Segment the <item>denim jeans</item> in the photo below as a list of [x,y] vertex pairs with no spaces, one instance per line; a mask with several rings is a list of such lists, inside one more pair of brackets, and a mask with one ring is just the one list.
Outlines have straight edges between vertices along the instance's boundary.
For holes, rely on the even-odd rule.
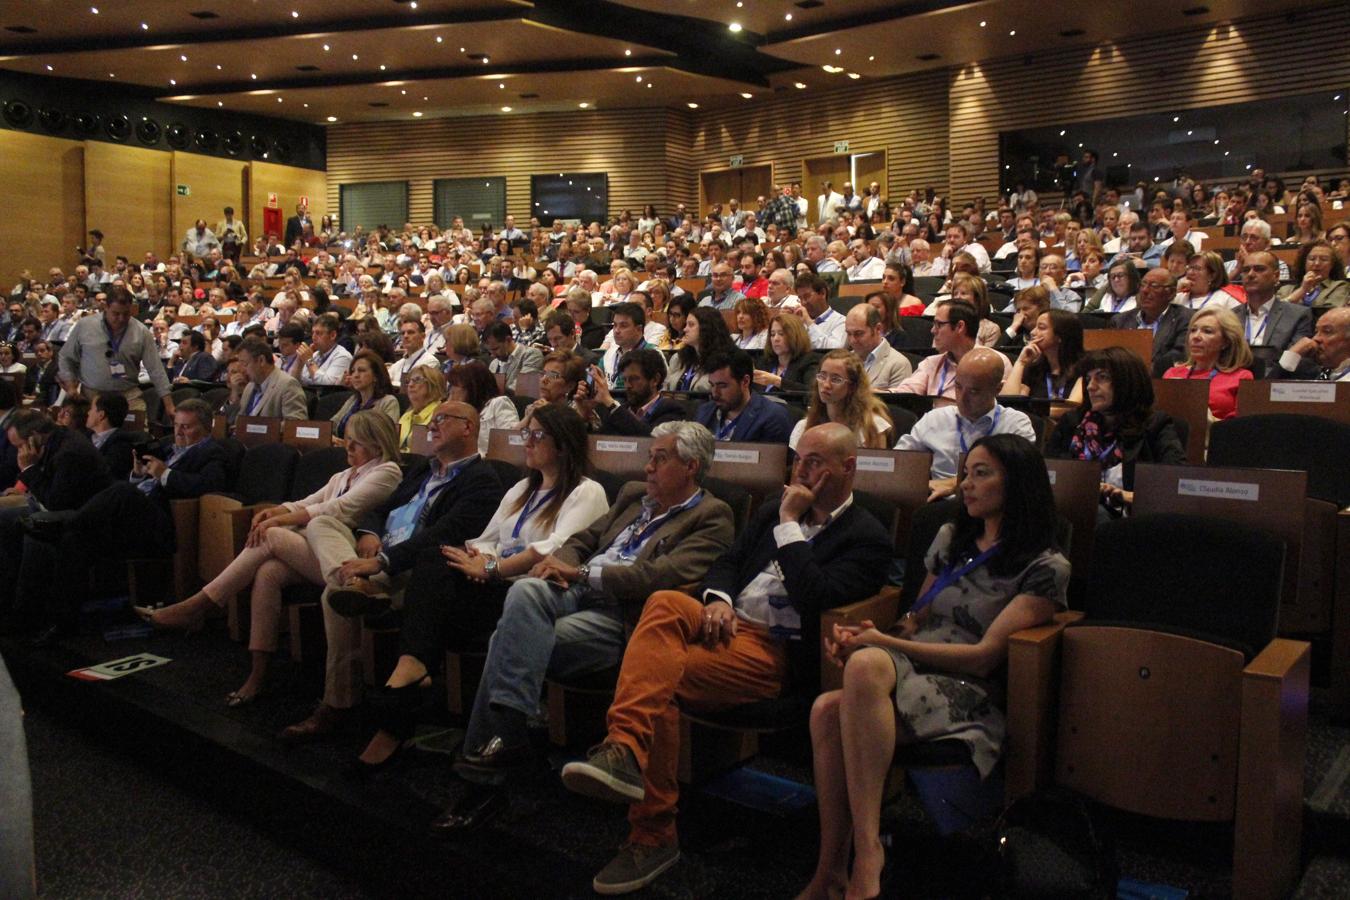
[[465,747],[474,751],[496,735],[511,745],[525,742],[524,720],[538,711],[545,676],[572,677],[616,666],[621,662],[626,635],[620,607],[595,597],[585,583],[562,590],[541,579],[527,578],[514,583],[506,595],[502,616],[490,641],[487,658],[465,738]]

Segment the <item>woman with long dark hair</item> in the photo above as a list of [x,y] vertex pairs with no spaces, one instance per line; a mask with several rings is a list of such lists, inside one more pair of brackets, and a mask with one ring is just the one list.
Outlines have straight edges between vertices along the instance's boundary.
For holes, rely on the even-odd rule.
[[1081,388],[1076,367],[1083,354],[1083,328],[1076,314],[1063,310],[1052,309],[1038,315],[1028,341],[1017,358],[1001,393],[1075,402],[1081,400]]
[[686,317],[681,345],[672,359],[665,385],[666,390],[683,392],[708,390],[708,373],[702,367],[702,361],[716,354],[728,353],[738,348],[730,334],[724,319],[719,311],[710,307],[698,306]]
[[365,775],[387,764],[410,737],[415,720],[411,712],[443,658],[447,644],[486,638],[495,626],[511,583],[609,510],[604,488],[588,476],[587,427],[579,416],[566,406],[536,406],[521,428],[527,474],[508,491],[482,534],[461,547],[441,546],[439,556],[421,560],[410,578],[405,598],[400,657],[383,690],[381,727],[354,765],[354,772]]
[[959,488],[957,521],[943,525],[926,556],[926,576],[918,602],[891,630],[884,633],[867,621],[855,626],[837,626],[825,638],[826,655],[843,669],[843,689],[820,695],[811,714],[815,778],[821,829],[820,853],[813,879],[800,896],[812,898],[878,896],[885,853],[878,833],[885,781],[896,746],[939,740],[959,740],[969,748],[972,763],[985,778],[998,761],[1005,730],[1000,673],[1006,660],[1010,635],[1047,622],[1065,605],[1070,564],[1055,546],[1055,507],[1044,459],[1031,443],[1015,435],[991,435],[978,440],[969,450]]
[[354,357],[348,375],[350,385],[355,392],[338,410],[331,418],[335,442],[341,441],[345,436],[347,424],[356,413],[367,410],[373,410],[384,415],[393,423],[397,424],[400,416],[400,407],[388,373],[387,365],[375,351],[361,348]]

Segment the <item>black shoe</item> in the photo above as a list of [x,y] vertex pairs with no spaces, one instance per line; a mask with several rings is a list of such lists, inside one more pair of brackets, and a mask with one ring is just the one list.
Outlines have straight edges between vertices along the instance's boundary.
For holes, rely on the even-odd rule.
[[393,765],[410,745],[407,741],[400,741],[390,755],[380,762],[374,764],[366,763],[358,757],[351,760],[344,765],[342,772],[344,778],[349,781],[361,782],[368,781],[381,771]]
[[335,613],[350,618],[384,613],[390,609],[391,599],[388,594],[367,592],[356,587],[347,587],[329,592],[329,604]]
[[482,747],[465,750],[454,764],[455,771],[466,769],[472,772],[497,773],[517,768],[531,761],[534,755],[528,742],[515,745],[507,745],[501,737],[492,737]]
[[507,807],[505,794],[501,789],[472,789],[461,798],[452,804],[439,816],[430,823],[429,829],[434,836],[443,837],[455,837],[476,831]]
[[71,633],[70,630],[60,625],[52,625],[42,629],[31,641],[31,645],[36,648],[47,648],[52,646]]
[[66,523],[70,518],[70,514],[57,514],[46,512],[36,512],[20,517],[19,522],[26,535],[40,541],[54,544],[59,542],[65,530]]

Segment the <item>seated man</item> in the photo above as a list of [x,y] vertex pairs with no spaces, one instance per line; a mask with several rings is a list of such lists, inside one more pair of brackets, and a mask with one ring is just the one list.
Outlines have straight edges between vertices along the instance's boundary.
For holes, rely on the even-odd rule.
[[727,310],[734,309],[737,303],[745,299],[744,295],[733,287],[733,272],[731,266],[724,261],[713,266],[711,270],[711,288],[699,294],[699,305],[712,307],[719,310]]
[[842,348],[846,345],[846,331],[845,316],[829,306],[829,285],[817,275],[808,273],[794,280],[800,305],[793,309],[804,319],[810,337],[812,349],[827,350]]
[[361,680],[359,668],[360,626],[358,616],[386,611],[399,597],[409,574],[424,551],[435,553],[442,544],[459,546],[479,535],[490,520],[506,490],[493,466],[478,455],[479,416],[472,406],[448,400],[438,406],[427,427],[432,457],[418,458],[390,497],[352,530],[333,516],[317,516],[306,525],[306,536],[326,583],[322,603],[327,643],[324,697],[309,717],[284,729],[279,737],[287,743],[297,743],[331,735],[352,713]]
[[[1300,341],[1311,337],[1313,333],[1311,308],[1274,298],[1278,284],[1278,259],[1268,251],[1259,251],[1246,254],[1241,272],[1242,282],[1246,295],[1246,303],[1234,309],[1243,328],[1247,342],[1254,349],[1268,347],[1282,354]],[[1312,377],[1317,371],[1311,359],[1306,359],[1294,372],[1299,377]]]
[[1153,333],[1151,366],[1154,377],[1161,377],[1162,372],[1186,358],[1186,347],[1191,309],[1172,303],[1175,293],[1175,279],[1167,269],[1159,267],[1150,270],[1143,275],[1136,297],[1136,307],[1112,316],[1112,327],[1118,329],[1151,329]]
[[1081,311],[1083,300],[1081,295],[1064,287],[1068,275],[1064,258],[1058,254],[1047,254],[1040,259],[1038,273],[1041,283],[1050,293],[1051,307],[1076,313]]
[[[1277,378],[1298,377],[1311,377],[1317,380],[1337,382],[1350,382],[1350,307],[1338,307],[1325,312],[1317,322],[1315,332],[1311,338],[1301,338],[1281,354],[1277,363],[1278,368],[1272,375]],[[1317,368],[1311,374],[1307,370],[1309,361],[1314,362]]]
[[618,362],[633,351],[650,347],[645,337],[646,315],[643,306],[635,302],[621,302],[611,307],[611,320],[610,345],[605,349],[600,361],[600,368],[611,390],[625,390],[623,370]]
[[342,384],[352,361],[352,354],[338,343],[340,325],[337,315],[326,313],[315,320],[311,330],[311,343],[300,345],[295,363],[289,374],[305,386],[333,386]]
[[712,353],[706,361],[711,399],[702,403],[695,413],[694,420],[708,429],[718,441],[769,443],[786,443],[792,431],[792,421],[785,405],[752,390],[753,361],[746,351],[737,349],[726,353]]
[[[1247,254],[1269,251],[1272,245],[1270,224],[1260,219],[1248,219],[1242,225],[1239,236],[1240,244],[1234,258],[1225,262],[1225,271],[1231,282],[1240,282],[1242,267]],[[1286,262],[1279,260],[1279,281],[1284,283],[1292,279]]]
[[854,306],[846,316],[846,333],[850,349],[862,362],[873,391],[888,392],[895,390],[912,372],[912,365],[904,355],[892,347],[883,334],[879,311],[869,303],[864,302]]
[[273,365],[273,352],[261,338],[248,338],[239,347],[238,355],[244,364],[249,383],[244,387],[238,413],[243,416],[305,420],[308,416],[308,402],[299,382],[290,375]]
[[[932,344],[937,353],[924,358],[918,367],[893,390],[898,393],[911,393],[956,400],[955,372],[963,358],[975,348],[980,319],[975,307],[962,301],[947,300],[937,303],[932,328]],[[1012,369],[1005,355],[996,354],[1003,362],[1003,381]]]
[[[699,487],[713,458],[714,442],[706,429],[692,422],[667,422],[655,428],[646,469],[647,483],[633,482],[624,486],[611,512],[580,533],[511,587],[492,640],[455,772],[480,785],[499,786],[506,772],[528,757],[527,718],[538,711],[545,676],[564,678],[603,671],[620,664],[627,624],[636,621],[652,590],[673,589],[703,578],[711,564],[731,546],[734,536],[731,508]],[[500,792],[478,790],[446,810],[432,825],[432,831],[450,836],[474,829],[504,805]]]
[[1026,413],[1001,406],[996,402],[1002,382],[1004,355],[988,348],[975,348],[964,355],[957,367],[952,380],[956,404],[937,407],[926,413],[896,445],[898,450],[927,450],[933,454],[930,472],[930,501],[952,494],[956,488],[959,457],[979,438],[992,434],[1012,433],[1036,444],[1038,439]]
[[86,428],[91,434],[91,441],[107,464],[110,476],[115,481],[125,481],[134,466],[132,436],[124,426],[129,410],[125,397],[115,393],[105,393],[97,396],[90,408],[86,421]]
[[576,409],[585,419],[597,421],[599,434],[647,436],[663,422],[684,420],[685,414],[684,405],[659,393],[667,372],[661,352],[648,348],[630,351],[619,360],[618,368],[625,386],[624,403],[619,403],[614,399],[602,375],[593,371],[594,393],[589,397],[576,399]]
[[538,372],[542,370],[543,359],[541,351],[536,347],[517,343],[511,325],[504,321],[496,321],[486,329],[485,347],[490,357],[489,370],[495,374],[499,373],[505,376],[507,390],[514,392],[519,374]]
[[884,584],[884,567],[876,565],[893,551],[886,529],[853,501],[852,488],[857,458],[855,436],[844,426],[832,422],[806,431],[800,441],[792,481],[777,504],[763,503],[734,546],[716,561],[694,596],[667,589],[651,595],[625,652],[614,701],[609,710],[607,739],[583,762],[569,763],[562,771],[563,783],[578,793],[629,804],[630,835],[616,857],[595,877],[593,888],[602,894],[624,893],[647,885],[679,859],[675,820],[681,708],[712,711],[776,697],[788,690],[810,697],[819,691],[821,610],[867,598]]

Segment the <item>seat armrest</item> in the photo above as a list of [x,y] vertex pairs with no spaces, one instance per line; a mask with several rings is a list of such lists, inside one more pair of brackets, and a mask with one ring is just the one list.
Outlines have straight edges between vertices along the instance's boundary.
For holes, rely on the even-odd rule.
[[[834,625],[857,625],[864,621],[871,621],[878,629],[887,630],[896,621],[900,599],[900,589],[889,585],[870,598],[850,604],[823,610],[821,614],[820,631],[823,637],[831,636]],[[821,688],[826,691],[841,688],[843,671],[822,654],[821,663]]]
[[1082,613],[1069,611],[1057,614],[1050,623],[1016,632],[1008,638],[1007,733],[1004,749],[1006,792],[1009,800],[1028,794],[1050,783],[1052,773],[1057,676],[1061,633],[1067,625],[1082,618]]

